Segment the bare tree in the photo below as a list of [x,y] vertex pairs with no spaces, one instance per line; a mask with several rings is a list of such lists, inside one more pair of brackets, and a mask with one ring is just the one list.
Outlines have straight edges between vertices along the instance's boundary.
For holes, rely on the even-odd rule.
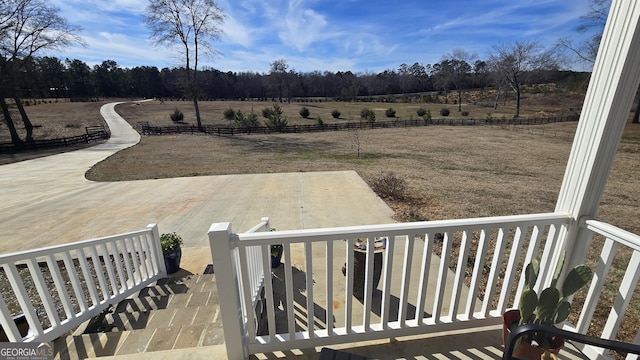
[[286,59],[278,59],[271,63],[270,76],[272,76],[276,84],[279,100],[282,104],[283,92],[283,87],[287,80],[287,73],[288,65]]
[[514,44],[498,46],[493,47],[495,53],[490,56],[490,61],[497,73],[497,76],[503,80],[513,89],[516,94],[516,108],[515,117],[520,116],[522,86],[527,75],[537,70],[548,70],[557,68],[557,60],[552,50],[544,51],[537,42],[515,42]]
[[14,100],[23,120],[26,132],[26,141],[33,141],[33,127],[22,105],[17,89],[19,82],[19,73],[25,59],[30,59],[42,52],[63,48],[75,43],[83,43],[78,34],[80,27],[70,25],[64,18],[59,15],[59,9],[50,5],[46,0],[5,0],[0,7],[0,86],[0,106],[10,130],[13,143],[21,143],[20,139],[15,131],[14,125],[4,99],[11,96]]
[[354,128],[347,128],[347,136],[349,140],[351,149],[356,151],[357,158],[360,158],[361,154],[364,145],[367,141],[367,137],[365,136],[364,131],[359,127]]
[[151,38],[158,45],[177,45],[184,56],[186,75],[186,81],[188,92],[193,101],[198,128],[202,130],[202,125],[198,102],[198,86],[197,77],[200,54],[214,55],[216,51],[212,46],[211,41],[218,40],[223,31],[221,27],[224,21],[225,15],[222,9],[212,0],[150,0],[146,9],[145,22],[152,32]]
[[446,55],[442,63],[447,65],[442,67],[443,70],[447,70],[447,76],[451,84],[453,84],[456,89],[458,97],[458,111],[461,112],[462,98],[462,93],[465,86],[469,81],[472,69],[470,64],[476,59],[477,55],[469,53],[463,49],[458,48],[453,50],[450,54]]
[[[576,45],[568,37],[562,38],[558,42],[559,46],[568,49],[576,55],[582,62],[593,64],[595,61],[610,8],[611,4],[611,0],[591,0],[590,11],[581,17],[581,23],[578,27],[577,32],[584,33],[591,30],[597,30],[588,39]],[[638,100],[632,120],[633,125],[640,123],[640,100]]]
[[575,45],[569,37],[561,38],[558,42],[559,46],[567,49],[574,53],[581,61],[588,63],[594,63],[599,47],[603,31],[607,18],[612,0],[591,0],[590,11],[581,17],[581,23],[576,30],[581,33],[585,33],[592,30],[596,30],[588,39]]

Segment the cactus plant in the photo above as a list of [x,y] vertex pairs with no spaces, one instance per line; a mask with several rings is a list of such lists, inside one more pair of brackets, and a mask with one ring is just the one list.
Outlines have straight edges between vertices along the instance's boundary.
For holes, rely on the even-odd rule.
[[[593,275],[591,269],[587,266],[582,264],[577,266],[570,270],[563,282],[559,290],[557,286],[559,277],[562,271],[564,265],[565,255],[563,255],[552,280],[550,287],[546,288],[538,295],[533,288],[538,278],[540,267],[539,261],[535,258],[527,266],[525,270],[525,287],[520,299],[519,307],[520,313],[520,318],[519,325],[527,323],[534,323],[552,326],[566,320],[570,313],[571,307],[568,298],[584,286],[590,282]],[[534,334],[531,340],[536,342],[541,348],[551,348],[551,339],[543,334]]]

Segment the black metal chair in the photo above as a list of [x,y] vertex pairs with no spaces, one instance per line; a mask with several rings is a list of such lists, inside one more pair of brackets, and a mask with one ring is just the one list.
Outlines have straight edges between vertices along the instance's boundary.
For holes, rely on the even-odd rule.
[[545,325],[535,324],[525,324],[514,329],[509,336],[506,342],[502,360],[514,359],[512,355],[517,344],[517,340],[528,333],[537,332],[543,332],[562,337],[573,342],[577,342],[601,348],[612,350],[626,354],[635,354],[640,355],[640,345],[621,342],[620,341],[610,340],[589,336],[568,331]]

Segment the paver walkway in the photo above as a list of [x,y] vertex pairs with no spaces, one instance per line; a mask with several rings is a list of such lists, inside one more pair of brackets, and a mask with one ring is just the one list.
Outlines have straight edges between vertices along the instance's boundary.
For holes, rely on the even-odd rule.
[[[0,166],[0,237],[0,253],[5,253],[88,239],[141,229],[150,223],[157,223],[161,233],[177,231],[185,240],[185,268],[195,272],[202,272],[201,264],[211,263],[209,252],[203,250],[208,244],[207,232],[212,222],[231,221],[234,231],[244,231],[256,224],[262,216],[269,216],[273,227],[279,230],[387,223],[392,222],[392,210],[374,194],[362,179],[353,171],[210,176],[117,182],[93,182],[85,179],[84,173],[93,165],[120,150],[135,145],[140,138],[137,132],[114,111],[117,102],[102,106],[101,113],[110,127],[112,138],[105,143],[86,149]],[[194,264],[193,269],[189,267],[189,258]]]

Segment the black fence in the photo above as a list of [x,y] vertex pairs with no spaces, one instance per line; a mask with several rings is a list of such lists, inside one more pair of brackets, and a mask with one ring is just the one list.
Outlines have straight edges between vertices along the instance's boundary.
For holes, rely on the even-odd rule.
[[28,150],[33,150],[64,147],[93,142],[97,140],[108,139],[110,135],[102,126],[91,126],[85,128],[87,133],[77,136],[53,139],[37,140],[30,142],[24,142],[20,144],[5,143],[0,145],[0,153],[13,153]]
[[303,133],[329,131],[341,131],[357,129],[370,129],[425,126],[477,126],[516,125],[536,125],[563,122],[577,121],[580,115],[567,115],[567,116],[536,118],[519,118],[506,120],[498,119],[492,119],[440,118],[429,120],[418,119],[394,120],[367,122],[367,121],[324,124],[291,125],[280,128],[271,128],[264,126],[249,128],[226,126],[205,125],[200,129],[195,126],[184,125],[168,126],[151,126],[147,123],[138,123],[138,127],[141,133],[145,135],[188,134],[202,133],[214,135],[238,135],[284,133]]

